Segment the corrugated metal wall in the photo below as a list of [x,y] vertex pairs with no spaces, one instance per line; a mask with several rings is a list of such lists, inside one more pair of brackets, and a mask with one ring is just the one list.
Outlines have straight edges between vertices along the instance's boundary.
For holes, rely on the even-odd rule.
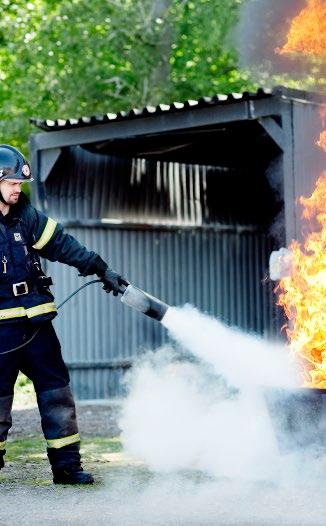
[[[48,212],[68,225],[67,230],[89,248],[98,252],[133,283],[170,304],[179,305],[189,302],[206,312],[220,317],[228,323],[263,334],[275,335],[279,329],[278,313],[275,309],[271,285],[266,279],[268,259],[272,246],[264,230],[252,223],[252,217],[259,215],[259,207],[253,210],[246,205],[232,213],[232,199],[225,193],[222,197],[212,194],[211,189],[225,188],[236,175],[228,172],[225,168],[191,167],[168,163],[159,164],[138,160],[132,162],[91,154],[77,148],[66,155],[47,181]],[[155,348],[166,341],[166,333],[161,325],[123,305],[115,298],[103,292],[97,284],[84,290],[64,307],[56,322],[66,360],[70,366],[73,387],[78,398],[100,398],[122,394],[121,381],[126,367],[141,350]],[[55,292],[58,303],[82,283],[76,270],[59,264],[48,264],[49,270],[55,281]]]
[[270,216],[274,198],[263,173],[255,171],[254,165],[242,170],[221,166],[203,166],[151,161],[140,159],[131,160],[90,153],[79,147],[66,149],[47,181],[46,187],[48,210],[64,220],[78,221],[99,220],[107,220],[112,223],[129,223],[151,225],[194,226],[213,225],[225,228],[258,225],[260,229],[264,227],[264,223]]
[[[323,119],[320,112],[321,108],[311,104],[303,104],[295,101],[292,103],[293,119],[293,130],[295,130],[294,151],[293,182],[294,180],[294,202],[298,203],[299,196],[310,196],[314,190],[317,180],[325,169],[325,152],[316,144],[322,129],[325,129],[325,119]],[[303,240],[310,226],[302,218],[302,207],[298,204],[295,209],[296,239]]]

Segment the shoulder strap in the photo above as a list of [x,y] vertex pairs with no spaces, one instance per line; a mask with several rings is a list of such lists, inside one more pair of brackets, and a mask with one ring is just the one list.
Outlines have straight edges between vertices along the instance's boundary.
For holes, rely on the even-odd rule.
[[33,235],[33,226],[35,218],[35,214],[34,209],[29,203],[25,203],[27,204],[22,208],[21,215],[21,226],[23,230],[28,245],[32,246],[34,242]]
[[0,220],[0,229],[1,235],[2,233],[5,238],[7,237],[6,234],[6,229],[3,223]]

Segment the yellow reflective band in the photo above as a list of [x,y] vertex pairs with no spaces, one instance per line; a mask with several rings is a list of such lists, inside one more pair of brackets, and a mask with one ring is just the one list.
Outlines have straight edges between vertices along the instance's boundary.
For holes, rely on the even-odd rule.
[[6,445],[6,441],[2,441],[4,442],[0,442],[0,451],[3,451],[5,449]]
[[28,316],[26,317],[31,318],[39,315],[46,314],[50,312],[56,312],[57,310],[56,306],[52,301],[51,303],[47,303],[39,305],[29,308],[25,309],[24,307],[20,307],[4,309],[0,309],[0,320],[10,319],[14,318]]
[[22,317],[26,316],[26,312],[24,308],[25,307],[15,307],[17,308],[0,309],[0,320]]
[[42,249],[50,240],[55,230],[57,224],[58,223],[51,218],[48,218],[46,225],[41,236],[37,242],[33,245],[33,248],[38,249]]
[[39,305],[29,308],[25,310],[27,317],[30,318],[40,315],[49,313],[50,312],[56,312],[57,310],[56,306],[52,301],[51,303],[47,303]]
[[47,443],[48,448],[52,448],[59,449],[65,446],[73,444],[80,441],[80,436],[78,432],[77,434],[57,439],[51,439],[46,441]]

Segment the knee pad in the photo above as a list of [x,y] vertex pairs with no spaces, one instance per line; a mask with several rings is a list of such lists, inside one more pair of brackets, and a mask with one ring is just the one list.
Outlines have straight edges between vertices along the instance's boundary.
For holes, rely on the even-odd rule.
[[49,447],[54,449],[63,447],[78,442],[79,438],[76,414],[75,405],[71,390],[69,386],[37,393],[37,398],[41,419],[42,428]]

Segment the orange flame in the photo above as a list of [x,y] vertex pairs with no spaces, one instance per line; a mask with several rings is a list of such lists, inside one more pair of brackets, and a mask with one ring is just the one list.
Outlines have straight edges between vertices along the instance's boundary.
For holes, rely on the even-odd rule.
[[316,144],[326,151],[326,131],[322,131],[320,135],[319,139]]
[[[281,280],[279,286],[281,291],[279,302],[283,307],[291,325],[287,327],[287,333],[290,339],[290,347],[301,364],[304,383],[306,387],[326,388],[326,171],[324,171],[317,181],[315,189],[310,197],[301,197],[299,201],[303,207],[303,217],[312,227],[303,247],[296,240],[290,245],[293,261],[291,276],[286,277]],[[276,51],[282,54],[300,52],[306,55],[312,55],[324,58],[326,54],[326,0],[307,0],[307,5],[293,20],[287,38],[287,42],[282,48]],[[326,151],[326,129],[321,133],[317,144]],[[323,122],[326,117],[326,110],[323,110],[321,115]]]
[[326,52],[326,4],[325,0],[307,0],[308,4],[293,20],[287,37],[287,42],[281,49],[277,49],[277,52],[281,54],[299,52],[312,55],[323,56]]
[[[325,130],[320,133],[320,135],[319,140],[315,143],[319,146],[326,151],[326,130]],[[324,108],[321,112],[321,116],[323,124],[325,125],[326,115],[326,108]]]
[[299,359],[302,366],[305,386],[312,387],[326,388],[326,170],[318,180],[313,194],[308,198],[300,197],[300,203],[304,206],[303,217],[307,220],[316,224],[316,229],[308,235],[303,248],[297,241],[293,241],[290,247],[293,259],[292,275],[281,280],[279,285],[282,292],[279,299],[279,304],[283,306],[286,314],[291,322],[291,327],[286,330],[291,341],[290,347]]

